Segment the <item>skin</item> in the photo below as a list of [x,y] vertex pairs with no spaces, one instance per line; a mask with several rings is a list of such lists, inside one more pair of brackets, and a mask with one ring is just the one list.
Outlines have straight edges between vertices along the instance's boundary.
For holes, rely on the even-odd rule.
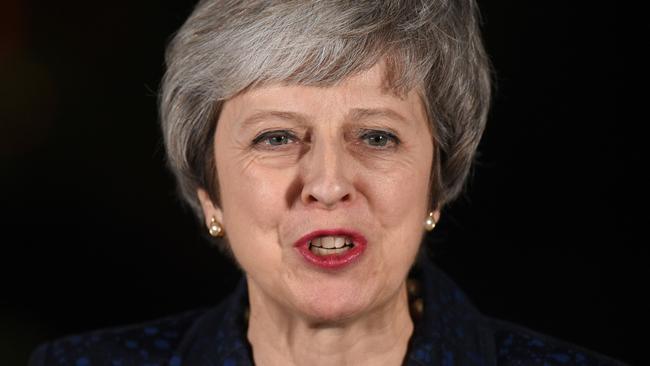
[[[405,279],[417,253],[424,231],[423,223],[427,215],[428,184],[433,155],[433,142],[424,108],[416,90],[399,97],[383,88],[384,67],[381,63],[332,87],[272,85],[249,90],[225,101],[215,133],[215,159],[223,206],[216,207],[202,188],[197,191],[208,224],[213,216],[222,224],[236,259],[244,270],[249,284],[250,315],[248,336],[256,365],[400,365],[414,327],[409,314]],[[307,263],[293,246],[298,238],[316,229],[347,228],[362,233],[368,241],[367,249],[356,263],[339,270],[324,270]],[[254,139],[266,131],[291,131],[292,135],[277,133],[253,144]],[[399,144],[392,140],[384,131],[397,135]],[[369,137],[368,130],[377,131]]]

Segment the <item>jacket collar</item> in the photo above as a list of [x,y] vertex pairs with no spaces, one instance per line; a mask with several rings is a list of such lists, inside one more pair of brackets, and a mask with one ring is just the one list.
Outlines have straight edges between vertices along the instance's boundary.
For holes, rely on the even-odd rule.
[[[443,272],[432,264],[430,260],[421,254],[409,276],[419,282],[419,293],[414,294],[421,299],[424,305],[421,319],[415,321],[415,327],[404,362],[405,365],[413,366],[434,365],[450,366],[456,364],[482,366],[491,366],[494,359],[492,338],[483,324],[482,317],[459,287]],[[243,277],[232,294],[223,302],[200,317],[187,333],[177,351],[184,364],[195,365],[253,365],[252,352],[246,336],[245,310],[248,305],[247,284]]]
[[449,366],[453,365],[492,366],[494,361],[492,338],[480,313],[462,291],[458,285],[439,269],[424,255],[420,255],[416,264],[411,271],[410,277],[418,280],[424,305],[423,318],[415,324],[415,329],[410,341],[405,363],[407,365],[436,365]]

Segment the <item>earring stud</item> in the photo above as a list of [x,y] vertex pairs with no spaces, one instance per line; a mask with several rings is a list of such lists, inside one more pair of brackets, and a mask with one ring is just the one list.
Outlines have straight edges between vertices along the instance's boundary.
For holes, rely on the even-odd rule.
[[435,228],[436,224],[436,220],[435,222],[433,215],[435,214],[433,212],[429,212],[429,216],[426,219],[424,225],[426,230],[430,232],[431,231]]
[[214,216],[211,218],[211,222],[209,226],[209,232],[211,236],[216,237],[221,237],[225,234],[223,234],[223,229],[220,223],[218,222],[217,221],[215,217]]

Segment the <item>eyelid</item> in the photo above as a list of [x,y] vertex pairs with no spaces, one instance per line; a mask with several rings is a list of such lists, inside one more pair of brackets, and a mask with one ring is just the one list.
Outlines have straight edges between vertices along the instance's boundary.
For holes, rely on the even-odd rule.
[[392,141],[395,146],[400,145],[401,141],[393,131],[382,130],[372,129],[363,129],[359,131],[358,135],[360,138],[364,138],[370,135],[377,134],[385,135]]
[[[402,141],[397,137],[396,133],[391,130],[375,129],[369,129],[365,128],[363,129],[359,129],[357,133],[357,138],[364,139],[369,136],[377,134],[384,135],[393,142],[393,146],[376,146],[368,145],[375,149],[387,149],[399,145]],[[268,130],[260,133],[251,141],[251,146],[257,146],[265,140],[271,137],[279,135],[284,135],[293,141],[298,140],[298,138],[294,132],[290,130]],[[275,148],[283,145],[274,145],[266,144]]]
[[298,138],[296,136],[292,131],[288,130],[269,130],[267,131],[263,131],[252,140],[250,144],[254,146],[257,145],[264,140],[277,135],[285,135],[289,138],[295,140]]

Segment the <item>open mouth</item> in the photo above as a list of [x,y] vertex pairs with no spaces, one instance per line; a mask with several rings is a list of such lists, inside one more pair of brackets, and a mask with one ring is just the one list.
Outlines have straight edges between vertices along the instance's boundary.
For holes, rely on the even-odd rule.
[[342,254],[355,247],[351,238],[346,236],[321,236],[310,240],[308,246],[310,251],[314,254],[318,256],[324,256],[338,254]]
[[354,230],[339,228],[333,229],[324,229],[312,231],[299,239],[293,245],[306,261],[311,264],[322,269],[331,270],[336,270],[341,269],[356,263],[365,251],[367,244],[367,240],[364,235]]

